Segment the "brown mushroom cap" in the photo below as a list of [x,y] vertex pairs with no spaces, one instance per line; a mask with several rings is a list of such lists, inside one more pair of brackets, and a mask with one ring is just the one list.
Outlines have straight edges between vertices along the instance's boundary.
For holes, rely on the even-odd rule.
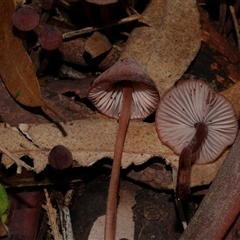
[[20,7],[16,9],[12,16],[12,21],[14,26],[23,31],[29,31],[33,29],[38,25],[40,17],[36,10],[32,7],[28,5],[21,5]]
[[195,124],[199,122],[204,122],[208,128],[208,134],[200,149],[195,154],[195,163],[200,164],[205,164],[214,161],[222,152],[225,148],[233,143],[236,137],[238,129],[238,124],[233,107],[229,101],[221,95],[213,90],[208,84],[200,80],[187,80],[170,89],[161,99],[157,108],[156,115],[156,126],[159,138],[162,142],[170,147],[176,154],[180,154],[183,149],[191,140],[196,132],[195,128]]
[[57,146],[53,147],[49,154],[48,159],[49,164],[54,168],[58,170],[61,170],[69,168],[72,165],[73,161],[73,157],[71,152],[69,149],[62,145],[55,145]]
[[115,3],[119,1],[117,0],[86,0],[87,2],[100,5],[105,5]]
[[157,104],[159,100],[159,94],[155,85],[150,76],[141,69],[134,59],[130,58],[124,58],[115,63],[113,66],[104,72],[98,77],[95,80],[93,84],[88,93],[88,97],[99,111],[104,114],[110,117],[118,118],[122,107],[123,87],[123,81],[131,81],[133,90],[132,95],[131,118],[134,119],[140,119],[145,118],[153,112],[155,111]]
[[62,43],[63,37],[62,38],[62,33],[56,28],[52,26],[45,26],[43,30],[40,32],[38,36],[38,40],[41,46],[45,49],[51,51],[56,49],[60,47]]

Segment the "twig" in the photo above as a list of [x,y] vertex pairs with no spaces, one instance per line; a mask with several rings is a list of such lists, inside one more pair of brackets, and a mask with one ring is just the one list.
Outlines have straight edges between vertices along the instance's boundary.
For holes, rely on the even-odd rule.
[[239,28],[237,20],[235,13],[234,7],[233,6],[229,6],[230,11],[232,16],[234,25],[236,32],[238,44],[238,48],[240,51],[240,37]]
[[[225,24],[225,34],[227,37],[232,27],[232,21],[231,17],[232,19],[231,15],[229,15],[227,20]],[[234,5],[235,14],[236,13],[238,13],[240,6],[240,0],[235,0]]]
[[220,1],[219,14],[219,18],[217,30],[220,34],[222,33],[226,19],[226,17],[227,5],[226,0],[222,0]]
[[34,170],[34,168],[28,165],[20,159],[16,157],[10,152],[7,149],[0,145],[0,151],[6,155],[10,158],[16,163],[17,167],[17,174],[21,174],[22,170],[22,167],[26,168],[28,170]]
[[78,36],[95,31],[97,31],[106,28],[112,27],[118,25],[126,24],[127,23],[141,19],[143,17],[139,14],[135,14],[128,17],[127,17],[117,21],[115,21],[106,25],[102,25],[89,27],[84,28],[79,30],[67,32],[63,34],[63,39],[67,39]]

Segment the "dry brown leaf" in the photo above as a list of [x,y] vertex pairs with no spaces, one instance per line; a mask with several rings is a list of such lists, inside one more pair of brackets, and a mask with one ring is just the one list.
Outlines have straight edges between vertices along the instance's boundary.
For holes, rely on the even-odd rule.
[[[63,138],[61,131],[53,124],[30,124],[26,126],[25,131],[31,138],[33,143],[18,132],[10,128],[6,128],[4,124],[0,124],[0,142],[10,151],[18,157],[24,154],[28,155],[34,159],[35,172],[39,172],[43,170],[47,164],[47,157],[50,151],[55,145],[62,144],[71,150],[75,160],[82,166],[89,166],[104,157],[112,158],[113,154],[118,124],[116,120],[103,117],[97,119],[86,119],[65,123],[63,128],[67,131],[67,136]],[[122,167],[125,168],[132,164],[139,165],[145,162],[154,156],[159,156],[165,159],[166,163],[177,169],[178,165],[178,156],[173,153],[169,148],[161,144],[156,133],[154,124],[137,121],[131,121],[126,139],[122,161]],[[201,166],[195,164],[192,168],[192,177],[191,182],[192,186],[207,184],[213,180],[224,158],[225,154],[219,160],[214,163]],[[3,154],[2,161],[6,166],[13,162]],[[38,146],[37,148],[34,144]]]
[[138,23],[134,30],[133,30],[121,55],[121,58],[130,56],[135,59],[144,70],[152,77],[156,84],[161,95],[174,84],[175,81],[179,79],[186,70],[197,53],[200,47],[201,39],[200,23],[199,18],[199,13],[197,8],[196,1],[188,0],[184,1],[180,0],[151,0],[142,15],[147,21],[148,27],[146,24]]
[[221,94],[229,100],[232,104],[234,108],[235,112],[236,115],[239,120],[240,116],[240,96],[239,98],[240,94],[240,81],[237,82],[232,86],[226,90],[222,91]]
[[17,37],[13,34],[13,30],[12,15],[15,10],[15,6],[13,0],[2,0],[0,3],[0,14],[1,18],[0,33],[0,49],[1,53],[0,58],[0,74],[5,85],[9,92],[12,96],[14,98],[22,104],[32,107],[38,107],[40,106],[48,108],[56,114],[62,116],[50,106],[44,102],[41,96],[39,84],[34,70],[33,65],[27,53],[24,49],[22,45],[21,39]]

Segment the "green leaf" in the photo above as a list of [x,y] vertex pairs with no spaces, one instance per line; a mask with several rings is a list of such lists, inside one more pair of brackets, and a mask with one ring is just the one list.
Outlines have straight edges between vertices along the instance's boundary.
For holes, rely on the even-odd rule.
[[5,223],[7,222],[8,218],[9,202],[8,196],[6,191],[4,187],[0,184],[0,221],[1,221],[6,232],[8,235],[9,231],[7,225]]
[[[8,212],[9,206],[9,201],[7,193],[4,187],[0,184],[0,216],[2,220],[2,216]],[[3,218],[4,220],[4,217]]]

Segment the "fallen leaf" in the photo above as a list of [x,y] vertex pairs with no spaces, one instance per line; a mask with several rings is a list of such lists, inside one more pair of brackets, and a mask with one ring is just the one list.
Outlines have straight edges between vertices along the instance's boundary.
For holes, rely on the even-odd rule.
[[15,10],[14,2],[11,0],[2,0],[0,3],[0,14],[1,18],[0,33],[0,49],[1,53],[0,58],[0,74],[5,85],[12,97],[20,103],[30,107],[37,107],[41,106],[49,109],[57,115],[63,118],[59,113],[45,102],[43,100],[41,96],[39,84],[34,69],[33,65],[27,53],[24,49],[20,38],[16,37],[13,32],[12,14]]
[[239,120],[240,116],[240,97],[239,99],[240,93],[240,81],[238,81],[232,86],[226,90],[222,91],[221,94],[229,100],[232,104],[235,111],[236,116]]
[[[0,124],[0,143],[16,156],[28,155],[33,158],[35,171],[38,173],[46,167],[47,163],[47,157],[51,149],[58,144],[62,144],[71,150],[74,158],[81,166],[90,166],[100,159],[106,157],[113,158],[113,154],[118,124],[116,120],[103,117],[97,119],[86,119],[69,122],[62,125],[68,134],[65,138],[55,124],[27,124],[27,130],[25,127],[25,132],[30,136],[33,142],[29,140],[19,132],[5,126],[4,124]],[[173,168],[178,169],[178,156],[173,153],[167,146],[162,145],[156,133],[154,124],[137,121],[131,121],[126,138],[122,160],[122,167],[126,168],[132,164],[139,165],[147,161],[154,156],[158,156],[165,159],[166,164],[170,164]],[[228,151],[226,151],[216,162],[205,165],[195,165],[192,167],[191,182],[192,186],[208,184],[213,180],[225,156]],[[5,165],[13,164],[11,160],[3,154],[2,161]]]
[[130,57],[134,58],[138,63],[152,78],[155,82],[161,95],[175,83],[175,81],[179,79],[186,70],[196,55],[200,47],[201,37],[199,14],[197,7],[196,1],[189,0],[185,1],[177,0],[170,0],[166,1],[162,0],[151,0],[142,15],[146,24],[139,22],[132,32],[121,55],[121,58]]
[[[116,239],[134,239],[134,226],[133,213],[132,209],[136,203],[135,198],[136,192],[139,188],[137,186],[132,184],[132,183],[122,181],[120,184],[119,195],[120,196],[119,203],[117,210],[116,236]],[[100,240],[105,238],[104,237],[104,236],[105,214],[104,216],[97,217],[97,219],[94,223],[89,235],[88,239]]]

